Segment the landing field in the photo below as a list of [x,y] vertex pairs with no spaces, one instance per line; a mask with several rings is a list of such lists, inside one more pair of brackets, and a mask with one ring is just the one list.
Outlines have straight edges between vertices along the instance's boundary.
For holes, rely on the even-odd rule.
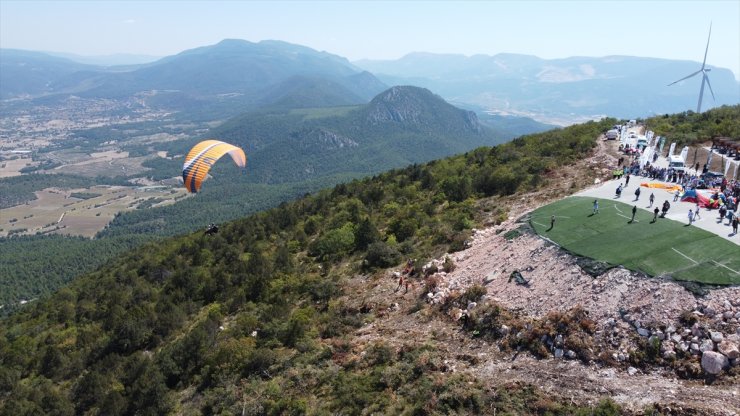
[[[652,223],[653,213],[641,209],[637,210],[634,222],[630,222],[633,206],[612,200],[599,199],[599,214],[592,215],[593,197],[569,197],[535,210],[530,217],[530,223],[536,232],[575,254],[640,271],[653,276],[669,275],[678,280],[693,281],[712,284],[740,284],[740,250],[737,245],[705,230],[666,218],[660,218]],[[552,214],[556,217],[554,227],[549,228]]]

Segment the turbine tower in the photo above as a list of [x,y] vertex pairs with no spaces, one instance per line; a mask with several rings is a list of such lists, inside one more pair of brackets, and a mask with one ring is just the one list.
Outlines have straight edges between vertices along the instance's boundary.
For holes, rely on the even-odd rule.
[[709,35],[705,51],[704,60],[700,69],[697,71],[668,85],[670,86],[687,79],[692,77],[702,72],[702,81],[698,101],[697,109],[697,113],[701,113],[701,107],[704,90],[705,83],[708,85],[713,99],[715,98],[708,76],[708,72],[712,70],[706,67],[706,61],[709,43],[709,40],[711,36],[711,22],[710,24]]

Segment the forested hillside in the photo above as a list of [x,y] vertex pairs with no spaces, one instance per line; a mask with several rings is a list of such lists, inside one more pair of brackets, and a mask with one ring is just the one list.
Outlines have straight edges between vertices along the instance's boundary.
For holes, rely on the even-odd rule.
[[[382,342],[373,342],[361,356],[349,352],[353,330],[372,321],[374,314],[339,301],[348,280],[358,275],[373,280],[377,271],[400,264],[405,258],[417,258],[419,265],[440,254],[461,249],[485,209],[496,218],[507,215],[493,200],[479,207],[480,199],[546,187],[551,173],[588,155],[601,132],[617,121],[608,119],[518,139],[492,148],[484,147],[446,159],[420,164],[343,184],[222,226],[216,235],[193,234],[145,245],[80,278],[59,292],[0,322],[0,406],[4,415],[49,414],[273,414],[338,413],[357,415],[372,412],[394,414],[480,414],[492,408],[516,414],[593,414],[616,414],[618,408],[610,400],[582,408],[532,387],[518,385],[489,389],[470,375],[446,371],[432,341],[397,351]],[[419,310],[430,307],[420,301]]]
[[[246,150],[248,159],[246,174],[241,174],[226,160],[216,164],[211,171],[212,176],[197,195],[168,206],[119,213],[96,237],[100,244],[89,244],[84,240],[70,239],[65,250],[58,249],[62,240],[40,236],[22,241],[4,241],[2,280],[8,289],[0,293],[0,305],[7,305],[3,312],[11,310],[19,300],[35,298],[50,291],[82,272],[90,271],[112,256],[143,242],[205,228],[207,224],[231,220],[269,208],[307,193],[391,169],[463,152],[482,145],[498,143],[510,138],[497,136],[494,131],[480,125],[474,113],[455,108],[427,90],[411,87],[394,87],[364,106],[261,111],[246,113],[210,131],[209,135],[235,144]],[[171,155],[184,155],[200,138],[143,144],[134,139],[127,145],[124,125],[114,128],[80,131],[75,138],[51,149],[59,152],[62,147],[79,152],[92,152],[106,140],[118,140],[130,156],[153,155],[162,150]],[[25,201],[33,197],[33,192],[49,186],[69,187],[88,186],[95,182],[126,185],[126,177],[88,179],[66,175],[27,175],[6,180],[7,195],[0,202]],[[182,168],[182,157],[170,159],[155,157],[142,162],[148,169],[145,177],[161,180],[179,176]],[[150,134],[158,133],[160,128],[149,122],[135,125]],[[50,257],[27,256],[23,262],[16,261],[19,255],[29,250],[38,253],[48,253]],[[182,127],[166,127],[163,131],[174,136],[182,133]],[[49,261],[56,265],[51,271],[46,267]]]
[[727,137],[740,139],[740,105],[724,106],[702,113],[697,113],[690,111],[676,114],[651,117],[644,121],[647,128],[653,130],[655,134],[667,137],[670,142],[677,142],[677,145],[691,145],[709,141],[715,137]]

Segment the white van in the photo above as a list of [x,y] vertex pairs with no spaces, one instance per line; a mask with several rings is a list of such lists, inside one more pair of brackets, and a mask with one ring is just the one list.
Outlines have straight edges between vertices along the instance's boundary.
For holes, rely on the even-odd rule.
[[671,168],[677,171],[684,171],[685,167],[685,163],[683,158],[681,156],[677,155],[672,155],[670,156],[669,157],[669,168]]

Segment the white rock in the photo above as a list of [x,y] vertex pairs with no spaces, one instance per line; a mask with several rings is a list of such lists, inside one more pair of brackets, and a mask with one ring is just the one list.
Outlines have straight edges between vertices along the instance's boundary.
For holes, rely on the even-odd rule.
[[676,330],[675,326],[671,324],[667,327],[666,332],[667,334],[671,334],[676,332]]
[[570,359],[574,359],[578,356],[577,355],[574,351],[570,350],[567,350],[565,354],[566,357]]
[[711,331],[710,333],[710,337],[713,342],[717,343],[721,342],[724,338],[722,333],[717,331]]
[[725,356],[719,353],[711,351],[706,351],[702,354],[701,365],[705,372],[716,375],[720,373],[724,369],[729,367],[729,359]]
[[467,307],[468,312],[470,310],[471,310],[477,306],[477,302],[470,302]]
[[647,337],[650,335],[650,331],[644,328],[638,328],[637,331],[640,336]]
[[676,354],[674,350],[666,350],[663,354],[663,358],[668,360],[672,360],[676,358]]
[[671,337],[671,340],[677,343],[681,342],[682,340],[682,339],[681,335],[675,334]]
[[562,358],[564,354],[564,353],[563,349],[557,348],[554,351],[554,357],[557,358]]
[[631,366],[629,367],[628,367],[627,371],[630,376],[632,376],[638,373],[639,370]]
[[713,351],[714,349],[714,343],[713,341],[709,339],[704,339],[699,346],[699,350],[702,352],[709,351]]

